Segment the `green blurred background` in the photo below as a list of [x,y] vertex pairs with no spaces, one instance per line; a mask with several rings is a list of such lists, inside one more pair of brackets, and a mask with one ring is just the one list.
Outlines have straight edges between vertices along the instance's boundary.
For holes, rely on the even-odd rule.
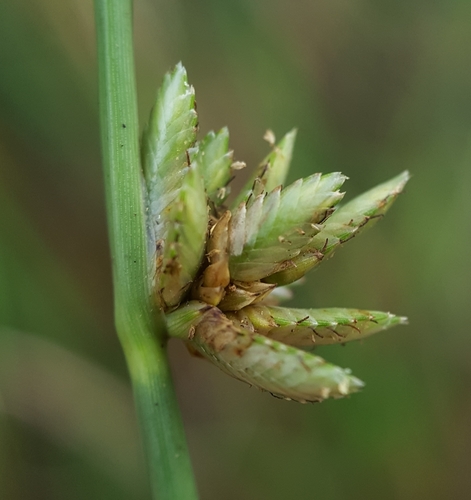
[[[388,310],[409,316],[410,325],[373,337],[368,342],[323,350],[322,355],[352,370],[368,384],[363,392],[349,399],[308,406],[280,401],[225,376],[212,365],[189,356],[182,345],[171,343],[172,364],[201,497],[206,500],[313,499],[471,499],[471,337],[470,333],[471,161],[471,2],[464,0],[233,0],[135,0],[136,59],[141,123],[145,121],[164,72],[181,59],[196,90],[202,133],[228,124],[236,157],[254,167],[269,150],[262,133],[271,127],[279,137],[294,126],[300,127],[290,180],[318,171],[340,170],[349,176],[346,199],[408,168],[414,177],[386,218],[311,275],[292,303],[301,306],[345,306]],[[113,329],[111,284],[100,161],[97,101],[97,70],[92,1],[79,0],[17,0],[0,2],[0,498],[5,500],[148,499],[149,494],[125,363]]]

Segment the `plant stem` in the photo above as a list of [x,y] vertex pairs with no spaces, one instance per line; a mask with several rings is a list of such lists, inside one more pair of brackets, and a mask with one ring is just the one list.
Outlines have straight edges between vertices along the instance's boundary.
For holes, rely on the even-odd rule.
[[163,323],[153,306],[147,269],[146,230],[139,150],[139,139],[132,38],[132,0],[95,0],[96,27],[98,48],[101,136],[107,200],[107,208],[113,271],[116,328],[127,360],[132,382],[150,476],[153,498],[161,500],[171,499],[188,500],[197,498],[196,489],[182,423],[173,388],[165,347],[166,338]]

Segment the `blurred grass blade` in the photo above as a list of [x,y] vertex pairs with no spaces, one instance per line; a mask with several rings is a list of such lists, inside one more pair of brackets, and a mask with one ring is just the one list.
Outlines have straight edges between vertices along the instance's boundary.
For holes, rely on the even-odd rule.
[[[132,410],[132,395],[129,384],[123,379],[90,360],[88,356],[81,356],[41,336],[30,334],[0,326],[0,384],[2,401],[0,401],[0,420],[5,413],[40,431],[42,436],[55,444],[63,455],[64,451],[78,455],[83,462],[88,462],[112,477],[127,498],[145,498],[141,495],[148,495],[143,457],[136,430],[136,419]],[[78,498],[74,487],[74,496],[56,496],[52,498]],[[20,498],[7,495],[0,498]],[[77,395],[80,395],[80,404],[77,404]],[[2,409],[1,402],[6,403]]]
[[188,84],[186,69],[179,63],[172,72],[165,75],[163,83],[158,92],[157,99],[150,116],[148,124],[143,134],[141,151],[142,163],[148,195],[148,204],[149,228],[155,242],[166,238],[168,227],[168,215],[171,210],[168,205],[176,198],[188,166],[187,155],[187,150],[194,145],[196,138],[197,116],[195,108],[195,93],[193,87]]
[[225,372],[233,377],[271,393],[275,396],[304,403],[309,402],[321,401],[330,397],[339,398],[358,391],[364,385],[361,381],[351,375],[349,371],[327,363],[321,358],[236,326],[216,307],[205,308],[199,303],[191,303],[166,316],[170,334],[189,339],[190,346]]
[[191,284],[201,263],[205,247],[208,222],[208,214],[207,203],[203,180],[198,162],[194,160],[186,172],[181,188],[175,201],[171,203],[172,212],[168,216],[168,223],[169,229],[167,238],[163,245],[163,256],[158,256],[157,267],[157,291],[162,307],[166,308],[177,305]]
[[229,150],[229,130],[225,127],[217,133],[209,132],[199,144],[195,155],[194,156],[201,166],[206,190],[209,199],[216,205],[220,205],[229,193],[229,190],[225,188],[231,177],[231,168],[233,152]]
[[340,308],[318,309],[301,309],[278,307],[269,307],[261,305],[254,305],[227,316],[242,325],[250,325],[256,332],[286,344],[307,350],[314,349],[316,346],[343,343],[362,339],[368,336],[396,325],[407,323],[406,318],[383,312]]
[[264,278],[292,264],[291,260],[299,254],[302,248],[308,244],[321,228],[317,223],[322,222],[343,196],[338,190],[347,177],[339,173],[332,173],[327,175],[315,174],[304,179],[300,179],[283,190],[276,188],[267,195],[261,186],[256,183],[250,199],[245,203],[241,203],[234,213],[230,224],[230,269],[233,279],[243,281],[252,281]]
[[261,180],[264,186],[265,191],[269,192],[279,186],[284,184],[288,173],[291,161],[297,130],[293,129],[283,137],[279,144],[275,145],[272,152],[265,158],[250,179],[243,188],[233,203],[234,209],[242,202],[247,201],[252,191],[253,184],[257,178]]
[[332,256],[335,250],[347,241],[361,232],[367,227],[371,227],[390,207],[397,197],[403,190],[410,176],[406,170],[398,176],[370,190],[337,209],[324,224],[322,229],[299,255],[293,259],[293,267],[286,269],[267,278],[267,282],[285,285],[296,281],[311,269],[315,267],[326,257]]

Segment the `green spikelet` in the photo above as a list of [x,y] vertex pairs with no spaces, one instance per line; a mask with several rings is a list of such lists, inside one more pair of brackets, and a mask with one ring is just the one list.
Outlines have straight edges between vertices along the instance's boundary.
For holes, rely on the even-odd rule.
[[345,180],[345,176],[338,173],[326,174],[328,175],[315,174],[305,179],[300,179],[283,190],[276,188],[266,195],[262,187],[259,192],[256,185],[248,202],[240,204],[233,214],[230,229],[230,266],[231,274],[236,280],[251,281],[264,278],[288,266],[292,266],[291,262],[322,228],[317,224],[324,220],[335,204],[339,202],[343,195],[338,190]]
[[196,136],[197,116],[195,108],[195,96],[194,89],[188,84],[186,72],[182,65],[178,64],[172,73],[166,74],[161,88],[158,93],[156,102],[151,112],[150,118],[142,138],[141,154],[148,202],[147,208],[151,235],[154,241],[158,241],[166,237],[168,221],[166,216],[170,210],[169,205],[174,202],[182,183],[188,163],[187,158],[187,150],[195,144]]
[[349,342],[355,340],[360,340],[368,336],[398,324],[403,324],[407,322],[406,318],[383,312],[340,308],[318,309],[300,309],[255,305],[246,307],[236,313],[228,313],[228,317],[241,326],[257,332],[277,341],[306,350],[311,350],[318,346]]
[[[176,305],[187,289],[199,265],[204,247],[207,222],[206,200],[201,175],[196,166],[190,168],[188,150],[196,140],[197,115],[195,109],[195,98],[194,89],[187,82],[186,71],[180,63],[173,72],[166,75],[142,138],[142,159],[147,197],[147,207],[149,242],[149,267],[160,306],[164,308]],[[193,207],[190,211],[190,202]]]
[[334,212],[324,225],[322,229],[293,261],[293,266],[288,269],[266,278],[267,282],[285,285],[293,282],[299,279],[316,266],[326,257],[331,257],[337,248],[361,232],[367,227],[371,227],[379,218],[385,214],[397,197],[401,193],[410,177],[407,171],[387,182],[380,185],[357,197]]

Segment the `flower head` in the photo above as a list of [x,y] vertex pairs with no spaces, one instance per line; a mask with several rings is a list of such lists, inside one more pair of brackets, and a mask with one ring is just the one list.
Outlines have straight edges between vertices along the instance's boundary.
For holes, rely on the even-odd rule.
[[304,402],[320,401],[330,397],[338,398],[360,390],[364,383],[343,369],[328,363],[312,352],[317,346],[357,340],[397,324],[405,323],[407,319],[387,313],[342,308],[320,309],[300,309],[279,307],[278,302],[290,294],[288,286],[332,255],[336,249],[374,223],[386,212],[403,188],[409,177],[407,171],[343,205],[341,187],[347,178],[340,173],[314,174],[283,188],[289,167],[296,134],[293,129],[277,145],[271,132],[265,134],[273,148],[233,202],[229,204],[230,183],[235,171],[246,165],[241,162],[234,162],[227,129],[207,134],[199,143],[196,138],[197,126],[194,91],[188,84],[185,68],[180,64],[165,77],[142,140],[142,152],[149,247],[149,275],[155,300],[166,316],[169,335],[184,339],[192,351],[203,356],[234,377],[283,398]]

